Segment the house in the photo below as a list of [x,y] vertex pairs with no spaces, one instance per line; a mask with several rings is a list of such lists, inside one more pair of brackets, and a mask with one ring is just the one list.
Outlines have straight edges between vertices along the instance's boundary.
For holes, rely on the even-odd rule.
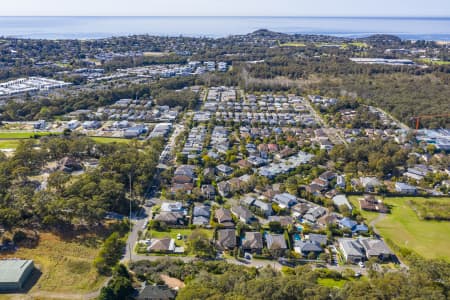
[[357,263],[365,260],[366,256],[365,257],[364,249],[360,243],[356,240],[347,238],[339,238],[338,241],[339,247],[345,259],[348,263]]
[[215,180],[216,176],[215,168],[211,168],[213,167],[209,168],[205,168],[203,171],[203,176],[204,180],[211,182],[214,180]]
[[368,231],[368,227],[367,226],[363,224],[359,224],[355,221],[348,218],[344,218],[339,221],[339,226],[342,228],[350,229],[352,232],[353,233],[364,233]]
[[336,207],[340,208],[342,206],[346,206],[349,210],[350,212],[352,209],[352,207],[347,198],[346,195],[342,194],[338,195],[337,195],[332,198],[333,203]]
[[209,225],[211,212],[210,211],[210,206],[202,205],[200,206],[195,206],[193,210],[193,220],[192,224],[196,225],[201,226]]
[[223,197],[226,197],[230,195],[231,193],[231,186],[229,182],[227,181],[222,181],[217,184],[219,194]]
[[193,182],[193,178],[189,176],[185,175],[177,175],[172,178],[172,184],[186,184],[191,183]]
[[413,195],[417,193],[417,188],[414,186],[401,182],[396,182],[395,185],[395,190],[400,193],[405,194],[409,194]]
[[335,213],[330,213],[323,216],[317,220],[317,224],[318,224],[323,227],[327,227],[330,223],[331,224],[337,225],[339,222],[340,216]]
[[231,209],[232,214],[236,216],[241,222],[246,223],[250,223],[251,221],[254,217],[252,213],[247,209],[241,206],[233,206]]
[[150,240],[150,244],[147,249],[148,252],[169,253],[171,253],[175,251],[175,240],[171,238],[154,238]]
[[170,190],[172,194],[176,194],[178,192],[186,193],[190,195],[194,187],[193,183],[185,183],[183,184],[173,183]]
[[124,137],[127,138],[136,138],[145,133],[148,131],[148,128],[143,125],[136,125],[136,126],[128,128],[124,131]]
[[236,234],[234,229],[222,229],[217,231],[217,241],[216,243],[219,249],[226,250],[230,250],[235,248],[236,246]]
[[312,241],[313,242],[318,244],[319,245],[327,245],[328,241],[327,235],[321,234],[317,234],[312,233],[308,234],[308,240]]
[[346,186],[345,177],[341,175],[338,175],[337,177],[336,184],[336,188],[346,189],[345,188]]
[[276,159],[280,160],[284,158],[288,157],[294,154],[294,150],[288,147],[285,148],[278,152],[275,156]]
[[201,185],[201,191],[203,195],[206,199],[212,200],[215,199],[216,193],[214,186],[211,185],[211,184]]
[[226,165],[222,164],[221,164],[216,167],[216,168],[218,172],[224,176],[228,176],[232,174],[233,172],[233,168],[230,167]]
[[183,212],[160,212],[154,219],[158,221],[166,223],[168,225],[172,225],[176,226],[183,225],[185,224],[184,218],[185,220],[185,216]]
[[360,183],[367,193],[368,192],[374,192],[377,187],[381,186],[381,183],[377,178],[373,177],[361,177],[360,179]]
[[276,250],[280,249],[283,250],[287,249],[286,241],[283,234],[267,234],[266,236],[267,248],[270,250]]
[[181,202],[163,202],[161,205],[160,211],[163,212],[180,212],[185,211]]
[[286,227],[293,224],[294,219],[290,216],[269,216],[269,222],[278,222],[280,223],[282,227]]
[[254,207],[257,209],[266,217],[270,216],[272,213],[272,207],[271,203],[268,203],[252,197],[245,197],[241,202],[247,206],[250,207]]
[[233,219],[231,214],[230,210],[224,208],[220,208],[215,211],[215,218],[220,225],[227,227],[234,227]]
[[309,254],[314,252],[315,256],[316,256],[323,252],[323,250],[319,243],[309,240],[302,241],[300,240],[294,242],[294,251],[305,256],[311,255]]
[[174,175],[174,176],[183,175],[193,178],[195,177],[195,166],[191,165],[181,165],[175,170]]
[[286,193],[281,193],[283,194],[278,194],[274,196],[272,200],[278,204],[281,208],[289,208],[297,203],[297,198],[294,196],[290,194]]
[[378,213],[387,213],[389,212],[389,208],[385,205],[383,204],[381,200],[375,198],[375,196],[371,195],[366,195],[364,198],[359,200],[361,210],[380,212]]
[[359,239],[360,244],[361,244],[365,251],[367,259],[374,257],[382,261],[390,260],[391,259],[393,254],[392,253],[386,244],[382,240],[378,239],[362,238],[363,239]]
[[261,252],[263,248],[263,243],[262,234],[259,232],[246,232],[245,235],[246,236],[242,239],[242,243],[241,247],[244,252],[257,253],[261,253]]
[[159,285],[148,285],[141,291],[136,299],[139,300],[172,300],[176,298],[176,292],[168,287],[164,285],[163,286]]
[[326,214],[327,210],[323,207],[319,206],[313,206],[315,207],[311,207],[303,216],[303,220],[307,222],[312,224],[316,223],[319,218]]
[[336,179],[337,174],[331,171],[326,171],[320,175],[319,178],[320,179],[328,182],[334,179],[335,177]]
[[80,163],[77,159],[70,157],[65,157],[59,161],[58,164],[58,170],[69,173],[76,171],[82,170],[82,167]]
[[316,185],[320,187],[322,189],[320,190],[325,190],[328,186],[329,185],[328,181],[324,180],[320,178],[317,178],[312,181],[311,185]]

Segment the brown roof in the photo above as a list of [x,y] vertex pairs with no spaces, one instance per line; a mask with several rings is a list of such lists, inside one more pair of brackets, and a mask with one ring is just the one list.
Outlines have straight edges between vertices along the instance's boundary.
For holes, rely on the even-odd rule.
[[169,250],[172,239],[170,238],[162,238],[160,239],[152,239],[152,244],[149,248],[150,251],[157,251],[155,252],[167,251]]
[[386,213],[390,211],[389,210],[381,201],[382,200],[378,200],[371,196],[359,200],[360,206],[361,209],[369,211],[374,211],[382,213]]
[[173,177],[172,182],[178,184],[191,183],[193,179],[191,177],[184,175],[178,175]]
[[220,208],[215,211],[215,216],[219,223],[230,222],[232,222],[233,221],[230,210],[224,208]]

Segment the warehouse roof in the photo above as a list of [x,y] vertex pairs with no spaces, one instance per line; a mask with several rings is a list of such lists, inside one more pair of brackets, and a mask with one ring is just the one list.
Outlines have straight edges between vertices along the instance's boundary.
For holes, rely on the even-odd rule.
[[32,260],[0,260],[0,283],[4,283],[19,282],[24,274],[24,273],[33,262]]

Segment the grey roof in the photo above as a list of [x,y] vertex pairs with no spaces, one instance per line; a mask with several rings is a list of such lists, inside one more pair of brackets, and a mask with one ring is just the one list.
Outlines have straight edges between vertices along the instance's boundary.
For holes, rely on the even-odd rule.
[[253,214],[247,209],[241,206],[236,206],[232,207],[231,211],[240,218],[242,218],[246,220],[251,220],[249,219],[253,218]]
[[301,252],[303,253],[316,252],[322,252],[323,250],[320,245],[314,242],[310,241],[296,241],[294,247],[298,247]]
[[210,207],[205,205],[201,205],[203,206],[195,206],[193,212],[193,216],[196,217],[202,216],[208,218],[210,217]]
[[235,230],[233,229],[225,229],[221,230],[218,230],[218,241],[219,245],[225,248],[229,248],[230,249],[235,247],[236,245],[236,237]]
[[263,244],[262,235],[260,232],[246,232],[245,234],[245,238],[242,242],[242,248],[245,249],[254,249],[256,250],[261,249],[263,248]]
[[267,245],[268,249],[285,249],[287,248],[286,241],[283,234],[268,234],[266,237]]
[[362,257],[366,256],[364,254],[362,245],[356,240],[350,239],[346,239],[342,238],[344,239],[339,239],[339,243],[342,249],[347,255],[348,256],[357,256]]
[[202,216],[198,216],[193,218],[193,222],[191,222],[195,225],[208,225],[209,223],[209,218]]
[[24,274],[31,265],[33,265],[33,260],[0,260],[0,283],[15,283],[19,282]]
[[326,245],[328,240],[327,235],[319,234],[310,233],[308,236],[309,236],[309,240],[318,244],[319,245]]
[[344,205],[348,207],[351,211],[352,207],[348,200],[346,196],[342,194],[332,197],[334,198],[332,199],[334,204],[339,207],[340,206]]
[[372,239],[367,238],[363,239],[360,239],[359,241],[365,250],[367,254],[367,256],[372,256],[389,255],[392,253],[391,252],[387,245],[381,240],[377,239]]

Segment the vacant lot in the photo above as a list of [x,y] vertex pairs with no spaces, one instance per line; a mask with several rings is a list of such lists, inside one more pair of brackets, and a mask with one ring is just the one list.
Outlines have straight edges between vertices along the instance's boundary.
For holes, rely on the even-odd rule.
[[[40,241],[37,247],[32,249],[22,248],[10,256],[13,257],[33,260],[43,274],[30,292],[32,294],[45,292],[76,293],[83,293],[98,290],[107,278],[98,275],[93,265],[93,261],[98,252],[99,247],[82,245],[76,242],[63,241],[58,237],[50,233],[42,233],[40,236]],[[90,236],[85,239],[89,240]]]
[[[427,258],[442,258],[450,262],[450,222],[446,221],[421,220],[411,206],[410,199],[417,203],[431,201],[450,202],[450,198],[433,198],[411,197],[400,197],[398,198],[384,198],[385,203],[392,206],[392,210],[390,214],[376,222],[375,226],[382,236],[391,240],[399,246],[408,248]],[[374,220],[374,214],[362,211],[362,215],[369,220]]]
[[[177,235],[180,234],[184,237],[188,237],[192,234],[193,230],[191,229],[171,229],[168,231],[164,231],[162,232],[154,230],[149,231],[150,235],[149,237],[154,238],[162,238],[169,237],[175,239],[176,243],[177,246],[182,247],[186,247],[184,239],[178,240],[177,239]],[[204,232],[211,240],[213,232],[212,230],[200,229],[203,233]]]

